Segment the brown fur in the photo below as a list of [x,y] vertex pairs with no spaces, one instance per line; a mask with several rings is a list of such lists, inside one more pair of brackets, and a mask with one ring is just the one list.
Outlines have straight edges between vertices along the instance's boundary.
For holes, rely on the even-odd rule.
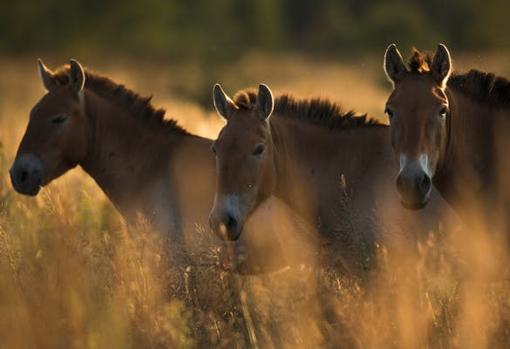
[[474,69],[464,74],[453,74],[448,81],[448,87],[465,95],[481,103],[501,107],[508,107],[510,104],[510,81],[503,77],[496,76],[495,74],[483,72]]
[[[121,84],[117,84],[107,77],[101,76],[87,69],[85,71],[86,77],[85,84],[85,88],[106,99],[114,103],[126,111],[126,114],[140,120],[146,126],[160,128],[183,134],[189,134],[186,130],[179,126],[175,120],[171,119],[165,119],[165,110],[156,108],[151,104],[152,96],[148,97],[143,97]],[[55,72],[55,77],[60,85],[64,86],[68,84],[69,78],[69,66],[64,66]]]
[[[395,117],[391,127],[393,143],[396,155],[403,154],[416,158],[417,154],[428,154],[433,172],[433,183],[452,206],[468,221],[487,225],[492,228],[509,228],[510,176],[510,161],[507,155],[509,144],[507,135],[510,130],[510,82],[506,79],[493,74],[472,70],[467,73],[454,73],[445,81],[438,81],[428,69],[432,61],[429,55],[415,51],[408,63],[410,70],[394,84],[394,90],[388,99],[387,107]],[[448,113],[445,122],[435,121],[441,108],[448,107]],[[449,60],[449,53],[443,48],[439,60]]]
[[[31,158],[38,157],[44,165],[43,187],[75,166],[79,166],[93,178],[130,225],[140,220],[164,235],[167,240],[171,257],[177,262],[195,263],[216,263],[218,256],[210,251],[219,251],[218,241],[208,229],[208,216],[214,198],[215,166],[211,148],[211,140],[190,134],[175,122],[164,118],[164,111],[153,107],[150,100],[105,77],[86,71],[83,98],[84,104],[80,105],[80,97],[69,83],[69,67],[63,67],[55,74],[43,66],[45,72],[43,82],[48,92],[32,109],[27,129],[19,147],[13,169],[21,158],[29,154]],[[254,238],[249,236],[235,248],[247,250],[241,258],[231,259],[228,249],[223,250],[224,263],[242,273],[258,273],[282,267],[287,261],[282,260],[278,244],[265,249],[265,242],[253,243]],[[259,259],[255,257],[270,250],[274,252],[274,258]],[[52,120],[63,115],[67,116],[66,120],[55,125]],[[78,65],[77,74],[82,70]],[[37,194],[24,192],[29,195]]]
[[[54,73],[49,72],[52,87],[32,109],[27,129],[19,147],[13,169],[13,174],[26,164],[27,155],[31,161],[36,157],[42,165],[42,187],[76,166],[80,166],[93,178],[124,217],[128,223],[137,223],[140,218],[156,230],[166,234],[175,257],[182,256],[183,246],[196,253],[201,247],[197,239],[196,226],[207,227],[207,217],[213,200],[214,162],[210,149],[211,141],[188,133],[173,120],[164,120],[164,111],[153,107],[150,100],[109,79],[87,71],[83,96],[84,104],[80,105],[80,97],[67,85],[69,68],[65,67]],[[66,120],[55,124],[52,119],[65,114]],[[38,191],[24,193],[34,196]]]
[[[492,73],[484,72],[474,69],[466,73],[453,73],[447,81],[448,87],[465,95],[481,103],[497,106],[507,106],[510,102],[510,81],[504,77],[498,76]],[[424,73],[428,72],[432,60],[431,55],[413,48],[413,53],[409,58],[407,63],[411,72],[418,73]]]
[[[447,81],[448,87],[465,95],[481,103],[497,106],[507,106],[510,102],[510,81],[503,77],[497,76],[492,73],[483,72],[475,69],[473,69],[466,73],[453,73]],[[410,57],[407,62],[411,72],[420,73],[425,73],[429,71],[432,59],[429,53],[422,52],[414,48],[413,53]]]
[[[329,257],[336,263],[342,264],[347,270],[358,275],[370,265],[375,242],[378,238],[379,219],[387,219],[402,223],[394,215],[379,216],[382,210],[400,209],[398,201],[387,193],[393,181],[394,165],[388,138],[388,127],[349,112],[345,113],[335,104],[321,99],[297,100],[286,95],[275,98],[274,113],[267,119],[262,119],[259,112],[258,93],[244,90],[235,95],[233,100],[238,107],[230,117],[214,143],[216,153],[217,179],[215,202],[212,212],[215,225],[225,224],[227,237],[229,216],[236,218],[235,231],[271,194],[278,197],[319,230],[322,242],[333,252]],[[230,209],[232,197],[238,197],[235,210]],[[265,146],[263,152],[255,152],[261,144]]]

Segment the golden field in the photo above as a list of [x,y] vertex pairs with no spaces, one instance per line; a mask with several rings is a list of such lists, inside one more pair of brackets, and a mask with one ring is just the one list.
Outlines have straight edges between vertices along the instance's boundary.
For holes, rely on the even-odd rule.
[[[0,59],[3,69],[0,81],[0,349],[6,348],[296,348],[338,347],[357,348],[504,348],[510,346],[510,285],[506,275],[509,256],[495,236],[475,227],[457,229],[447,232],[439,228],[420,238],[406,251],[392,255],[381,245],[378,268],[368,284],[359,284],[334,269],[301,265],[258,276],[240,276],[224,270],[214,250],[204,258],[204,263],[176,269],[167,263],[164,246],[159,236],[141,226],[135,231],[128,231],[117,213],[93,181],[80,169],[75,169],[47,187],[35,198],[21,197],[11,188],[8,171],[27,122],[30,108],[44,93],[37,74],[35,56],[19,59]],[[102,73],[144,95],[154,95],[153,105],[167,109],[167,114],[193,133],[214,138],[223,123],[212,111],[211,85],[218,80],[231,95],[238,89],[266,82],[276,93],[290,92],[300,97],[323,96],[339,102],[346,107],[381,119],[385,100],[390,88],[382,70],[382,57],[352,58],[341,60],[291,55],[250,54],[230,64],[179,63],[155,61],[135,62],[127,60],[80,60],[87,67]],[[510,64],[502,53],[459,55],[455,63],[458,68],[475,67],[510,76]],[[66,61],[51,57],[44,61],[51,69]]]

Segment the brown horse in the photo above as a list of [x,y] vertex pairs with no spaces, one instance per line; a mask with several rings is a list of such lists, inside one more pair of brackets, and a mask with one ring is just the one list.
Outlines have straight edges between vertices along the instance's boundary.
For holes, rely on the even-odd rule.
[[79,166],[92,177],[128,222],[137,219],[141,215],[156,230],[168,233],[173,243],[183,243],[184,233],[191,234],[197,224],[207,225],[208,212],[213,201],[214,189],[214,160],[210,151],[211,141],[188,133],[173,121],[164,119],[164,111],[153,109],[149,98],[143,98],[121,85],[83,69],[77,61],[72,60],[68,67],[52,72],[39,61],[39,72],[47,93],[32,109],[29,122],[10,172],[13,186],[21,194],[36,195],[41,188],[74,167]]
[[384,66],[387,75],[393,83],[394,87],[385,107],[391,123],[391,143],[401,166],[396,183],[404,207],[421,208],[428,203],[432,182],[446,200],[468,220],[480,211],[485,222],[495,222],[503,224],[509,212],[509,189],[510,161],[507,154],[510,125],[510,82],[503,78],[474,70],[464,74],[451,74],[452,66],[450,55],[446,46],[439,44],[433,59],[415,50],[406,67],[400,54],[395,45],[390,45],[385,53]]
[[271,195],[279,197],[308,221],[318,228],[325,243],[330,244],[334,241],[338,248],[332,249],[346,268],[356,272],[372,251],[377,226],[374,211],[381,208],[400,207],[398,200],[391,201],[396,195],[390,190],[394,171],[394,163],[389,140],[389,130],[387,126],[350,112],[344,112],[336,105],[323,99],[297,100],[285,94],[275,99],[267,86],[261,84],[257,93],[249,90],[238,92],[232,101],[220,86],[216,85],[213,92],[216,112],[228,121],[212,147],[216,155],[217,177],[216,195],[210,218],[211,227],[218,235],[231,240],[239,239],[246,220],[259,205]]

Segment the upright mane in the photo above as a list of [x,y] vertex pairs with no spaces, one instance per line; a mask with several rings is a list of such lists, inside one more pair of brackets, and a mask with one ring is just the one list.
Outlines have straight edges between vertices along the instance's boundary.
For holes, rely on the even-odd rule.
[[486,73],[474,69],[464,74],[452,74],[447,83],[448,87],[461,93],[479,102],[499,106],[510,106],[510,81],[503,77],[499,77],[492,73]]
[[[172,132],[184,134],[189,134],[186,130],[177,124],[177,121],[172,119],[165,119],[165,109],[156,109],[151,102],[152,96],[148,97],[143,97],[121,84],[116,83],[107,77],[101,76],[86,69],[85,72],[85,88],[93,92],[99,96],[111,101],[125,111],[131,116],[141,121],[146,125],[152,127],[162,128]],[[63,66],[54,75],[61,85],[67,84],[69,80],[69,66]]]
[[[453,73],[448,80],[447,85],[448,87],[461,93],[479,102],[499,106],[506,106],[510,105],[510,81],[505,78],[497,76],[492,73],[483,72],[473,69],[466,73]],[[431,56],[427,53],[423,53],[416,49],[413,49],[413,53],[408,60],[408,65],[411,72],[420,73],[428,72],[432,61]]]
[[411,72],[418,73],[422,73],[429,72],[432,60],[430,54],[426,53],[427,52],[422,52],[415,48],[412,48],[412,54],[408,59],[407,63]]
[[[367,118],[367,114],[357,115],[352,111],[344,112],[340,106],[326,99],[315,98],[298,100],[288,94],[284,94],[275,98],[274,113],[277,117],[285,117],[307,122],[311,124],[318,125],[330,129],[350,129],[362,127],[385,126],[376,120]],[[234,101],[238,107],[248,110],[254,109],[256,105],[257,95],[256,91],[252,89],[238,91],[234,97]]]

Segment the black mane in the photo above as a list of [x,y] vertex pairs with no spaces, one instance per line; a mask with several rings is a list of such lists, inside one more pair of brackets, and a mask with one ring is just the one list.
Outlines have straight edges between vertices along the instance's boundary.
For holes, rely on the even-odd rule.
[[[186,130],[177,124],[177,121],[172,119],[165,119],[165,109],[156,109],[151,103],[152,97],[143,97],[121,84],[118,84],[108,78],[89,71],[85,69],[85,88],[92,91],[96,94],[115,103],[132,116],[140,120],[145,124],[151,126],[162,127],[170,131],[185,134],[189,134]],[[55,73],[55,77],[60,85],[66,85],[69,81],[69,66],[65,66]]]
[[[495,74],[483,72],[474,69],[462,74],[458,73],[452,74],[448,80],[447,85],[448,87],[465,95],[479,102],[499,106],[508,106],[510,103],[510,81],[505,78],[496,76]],[[413,53],[407,62],[411,72],[418,73],[427,73],[431,64],[431,56],[427,53],[423,53],[413,48]]]
[[499,77],[492,73],[486,73],[474,69],[464,74],[453,74],[449,79],[447,83],[448,87],[474,99],[479,102],[499,106],[510,106],[510,81],[503,77]]
[[[298,100],[287,94],[276,97],[275,101],[274,110],[274,115],[291,118],[317,125],[330,129],[350,129],[362,127],[385,126],[376,120],[368,118],[366,114],[361,115],[357,115],[352,111],[344,112],[340,106],[326,99],[315,98],[313,99],[304,99]],[[251,110],[256,107],[257,93],[251,89],[239,91],[234,97],[234,102],[241,108]]]

